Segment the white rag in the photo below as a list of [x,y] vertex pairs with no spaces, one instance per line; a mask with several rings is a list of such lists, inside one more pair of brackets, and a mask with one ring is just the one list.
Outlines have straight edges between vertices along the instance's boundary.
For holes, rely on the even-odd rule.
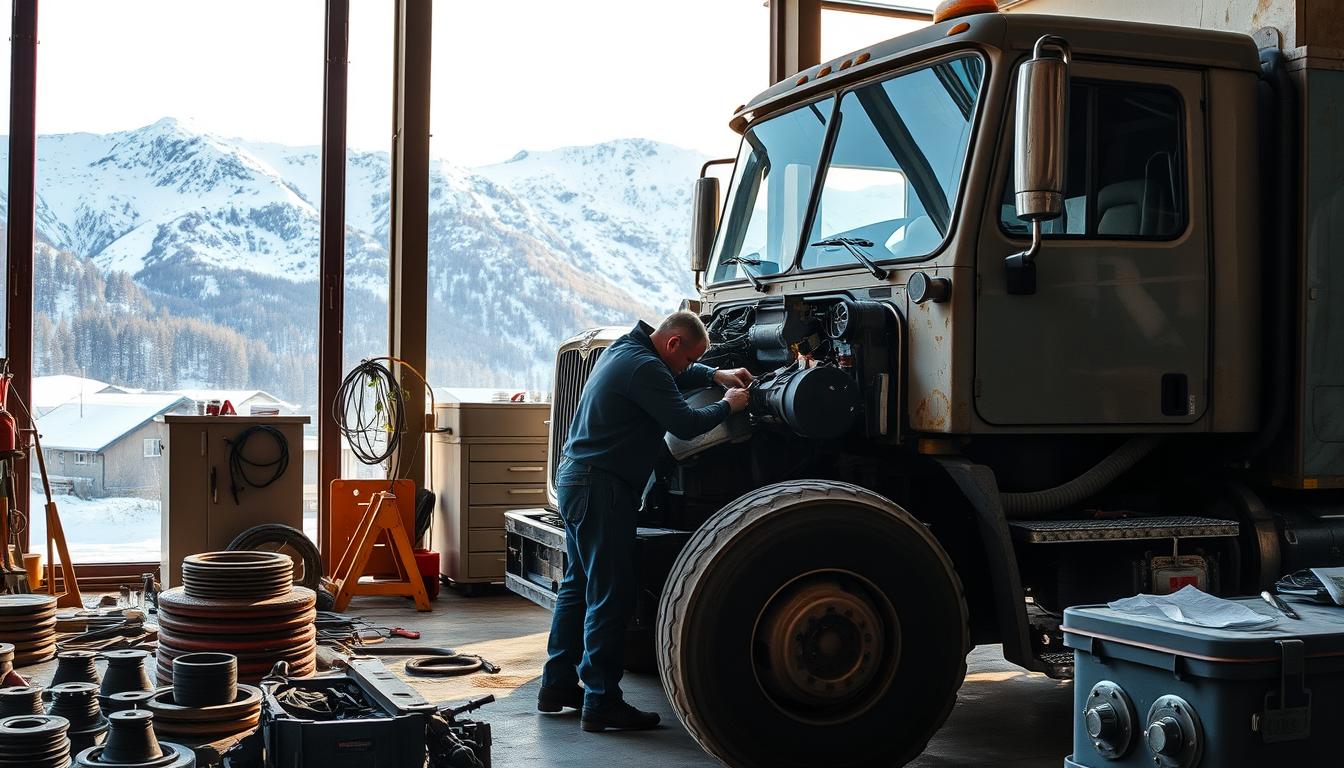
[[1111,609],[1126,613],[1151,617],[1194,626],[1224,629],[1257,629],[1278,623],[1278,617],[1254,611],[1242,604],[1210,595],[1188,585],[1175,593],[1163,596],[1142,594],[1108,603]]

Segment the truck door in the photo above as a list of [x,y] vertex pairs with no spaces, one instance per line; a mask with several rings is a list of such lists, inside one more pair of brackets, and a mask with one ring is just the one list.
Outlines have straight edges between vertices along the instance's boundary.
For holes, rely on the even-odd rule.
[[1044,245],[1037,257],[1037,286],[1034,295],[1007,294],[1003,258],[1028,247],[1027,225],[1015,216],[1012,197],[1013,115],[1008,113],[976,257],[981,287],[977,305],[976,406],[981,419],[996,425],[1129,425],[1186,424],[1198,421],[1206,410],[1209,349],[1209,261],[1206,219],[1203,76],[1197,71],[1074,62],[1070,92],[1064,216],[1046,224]]

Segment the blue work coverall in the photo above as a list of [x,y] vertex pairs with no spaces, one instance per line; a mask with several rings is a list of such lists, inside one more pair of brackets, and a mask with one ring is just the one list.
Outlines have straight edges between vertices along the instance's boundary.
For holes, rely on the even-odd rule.
[[666,431],[686,440],[713,429],[730,415],[729,403],[721,401],[696,410],[687,405],[681,390],[713,385],[714,369],[696,362],[676,377],[654,350],[650,327],[642,321],[603,352],[583,391],[556,476],[557,501],[565,524],[567,563],[557,597],[542,684],[559,688],[575,685],[581,678],[585,686],[584,709],[600,709],[620,702],[626,626],[637,598],[634,568],[635,522],[643,491],[661,452]]

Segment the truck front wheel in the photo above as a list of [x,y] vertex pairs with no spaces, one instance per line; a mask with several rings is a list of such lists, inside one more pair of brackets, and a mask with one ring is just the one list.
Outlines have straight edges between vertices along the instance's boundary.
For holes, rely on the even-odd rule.
[[673,567],[660,602],[657,651],[662,682],[679,720],[706,751],[733,768],[805,766],[900,766],[917,756],[948,715],[964,677],[968,643],[965,605],[959,581],[945,552],[923,525],[894,503],[856,485],[811,480],[776,484],[745,495],[723,508],[691,537]]

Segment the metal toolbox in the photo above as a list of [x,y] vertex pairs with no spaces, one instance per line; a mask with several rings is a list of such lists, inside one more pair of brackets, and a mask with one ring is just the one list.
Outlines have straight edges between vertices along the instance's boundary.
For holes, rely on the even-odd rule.
[[1303,767],[1341,764],[1338,734],[1344,725],[1344,608],[1293,603],[1302,620],[1288,619],[1257,598],[1237,598],[1253,611],[1278,617],[1278,623],[1260,630],[1216,630],[1121,613],[1101,605],[1067,608],[1063,623],[1064,642],[1075,654],[1073,754],[1064,761],[1065,768],[1177,768]]

